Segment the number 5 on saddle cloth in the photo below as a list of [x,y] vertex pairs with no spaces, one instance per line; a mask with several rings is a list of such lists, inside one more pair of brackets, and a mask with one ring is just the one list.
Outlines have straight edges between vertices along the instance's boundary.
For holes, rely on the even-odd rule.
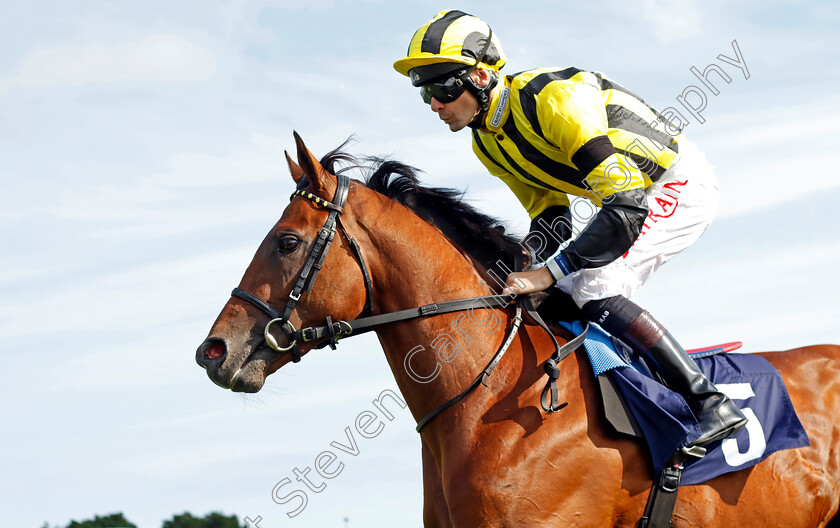
[[[683,485],[697,484],[726,473],[751,467],[775,452],[809,445],[808,437],[795,412],[780,374],[767,360],[757,355],[728,353],[694,358],[697,364],[721,392],[729,396],[749,419],[747,426],[730,438],[707,445],[705,457],[685,462],[681,481]],[[646,367],[633,364],[617,351],[612,337],[595,324],[591,324],[584,345],[601,388],[607,417],[617,431],[642,438],[650,451],[653,474],[658,475],[680,448],[690,445],[701,434],[696,418],[682,397],[642,372],[647,371]],[[584,330],[581,322],[560,323],[577,336]]]

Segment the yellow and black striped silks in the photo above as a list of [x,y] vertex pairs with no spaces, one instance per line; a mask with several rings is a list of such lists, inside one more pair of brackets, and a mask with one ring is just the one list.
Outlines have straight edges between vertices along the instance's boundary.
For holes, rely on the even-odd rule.
[[473,150],[488,170],[507,184],[533,218],[550,206],[570,204],[567,194],[587,197],[600,207],[604,199],[619,191],[650,187],[671,166],[677,157],[679,131],[639,97],[599,73],[584,71],[574,68],[558,69],[542,68],[506,77],[495,92],[483,127],[473,131]]
[[[456,10],[446,10],[440,12],[416,31],[411,40],[405,57],[395,62],[393,67],[400,73],[407,76],[412,68],[445,62],[453,62],[471,66],[475,64],[490,32],[489,25],[478,18]],[[480,65],[485,68],[499,71],[505,63],[505,55],[497,37],[492,34],[490,43]]]

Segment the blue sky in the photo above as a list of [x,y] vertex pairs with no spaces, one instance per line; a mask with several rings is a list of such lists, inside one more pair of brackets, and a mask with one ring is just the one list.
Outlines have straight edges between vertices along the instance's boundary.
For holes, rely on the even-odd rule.
[[[446,5],[428,2],[364,1],[232,1],[224,2],[37,1],[7,6],[0,22],[0,347],[6,374],[1,396],[0,509],[11,526],[66,525],[68,521],[118,511],[145,528],[185,510],[201,515],[214,510],[262,519],[260,527],[342,527],[345,516],[353,527],[421,526],[419,443],[409,411],[398,411],[375,439],[358,439],[358,455],[341,454],[345,468],[292,519],[286,515],[293,505],[272,502],[274,485],[306,466],[334,442],[347,443],[345,431],[382,391],[396,388],[375,338],[361,337],[274,374],[261,394],[244,397],[217,388],[194,363],[193,355],[269,227],[280,216],[292,187],[283,156],[296,129],[318,156],[355,134],[352,153],[387,155],[424,169],[427,184],[467,189],[467,199],[524,233],[528,219],[502,184],[487,176],[470,151],[468,133],[450,134],[391,64],[404,53],[413,31]],[[748,351],[777,350],[821,342],[840,342],[834,298],[839,291],[840,238],[834,218],[840,183],[835,176],[833,134],[838,113],[838,7],[832,2],[765,1],[723,2],[651,0],[639,2],[463,2],[457,7],[486,19],[503,42],[510,73],[540,66],[575,66],[604,72],[660,108],[675,106],[683,89],[700,83],[688,70],[718,63],[733,79],[707,100],[703,125],[693,119],[685,130],[716,166],[724,198],[718,220],[696,245],[660,271],[636,298],[690,347],[742,339]],[[720,54],[733,57],[732,40],[737,40],[751,77],[717,59]],[[329,378],[325,391],[325,369],[343,374]]]

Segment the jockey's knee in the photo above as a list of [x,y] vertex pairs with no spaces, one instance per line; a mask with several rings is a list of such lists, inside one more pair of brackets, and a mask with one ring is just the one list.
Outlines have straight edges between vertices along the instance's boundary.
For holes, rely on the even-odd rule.
[[589,321],[596,323],[613,336],[619,337],[623,335],[630,326],[644,311],[643,309],[622,295],[589,301],[582,306],[582,311]]

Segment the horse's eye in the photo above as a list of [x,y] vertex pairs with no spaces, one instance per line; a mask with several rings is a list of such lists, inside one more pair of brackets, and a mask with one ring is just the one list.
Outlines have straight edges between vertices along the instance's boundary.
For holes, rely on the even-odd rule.
[[290,235],[286,235],[280,239],[279,244],[279,250],[286,253],[294,251],[298,247],[300,240],[296,236]]

